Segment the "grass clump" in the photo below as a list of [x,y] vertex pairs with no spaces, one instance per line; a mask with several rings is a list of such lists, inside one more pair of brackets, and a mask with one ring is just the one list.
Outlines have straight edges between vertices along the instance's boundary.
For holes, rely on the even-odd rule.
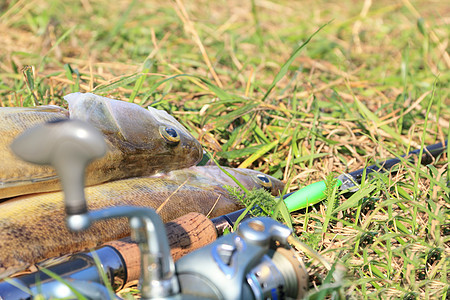
[[274,210],[276,206],[276,201],[274,197],[268,192],[263,189],[253,189],[247,193],[243,192],[238,188],[229,186],[226,186],[226,188],[230,194],[236,201],[249,209],[248,213],[254,217],[265,216],[272,216]]

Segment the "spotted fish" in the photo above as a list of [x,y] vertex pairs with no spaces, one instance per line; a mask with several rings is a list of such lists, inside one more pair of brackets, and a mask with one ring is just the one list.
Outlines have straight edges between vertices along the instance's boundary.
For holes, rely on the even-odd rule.
[[69,110],[54,106],[46,106],[30,108],[0,108],[0,199],[26,194],[60,190],[60,185],[54,169],[47,166],[39,166],[22,161],[13,154],[9,147],[14,138],[27,129],[39,124],[60,119],[80,119],[93,125],[105,135],[108,148],[107,154],[102,158],[93,162],[86,171],[86,185],[93,185],[114,180],[133,177],[152,175],[161,172],[166,172],[195,165],[202,157],[202,149],[200,144],[184,127],[165,111],[155,109],[150,107],[146,109],[136,104],[107,98],[88,93],[75,93],[64,96],[69,105]]
[[[62,192],[51,192],[32,195],[26,195],[12,199],[0,204],[0,278],[10,275],[44,259],[55,257],[97,246],[107,241],[118,239],[130,235],[130,230],[128,223],[125,219],[112,219],[95,222],[92,227],[83,232],[70,232],[65,225],[65,213]],[[151,207],[157,210],[164,222],[171,220],[191,212],[197,212],[214,217],[234,211],[240,208],[229,195],[223,186],[228,185],[237,186],[233,181],[229,181],[218,167],[209,166],[207,167],[196,167],[173,171],[166,174],[119,180],[85,188],[85,192],[89,210],[95,210],[115,206],[138,206]],[[277,194],[283,189],[283,183],[274,178],[252,170],[226,168],[236,178],[248,189],[257,188],[268,188],[273,194]]]
[[[222,167],[228,174],[225,173],[218,167],[214,165],[208,165],[204,166],[196,166],[181,170],[176,170],[167,174],[163,174],[155,175],[165,178],[178,180],[180,181],[189,179],[195,177],[197,182],[203,185],[207,185],[211,182],[220,182],[221,186],[238,186],[232,178],[233,177],[240,182],[245,184],[243,186],[250,190],[254,188],[263,188],[269,191],[275,196],[279,196],[284,187],[284,183],[276,179],[261,172],[254,170],[242,168],[236,168]],[[228,176],[229,173],[232,177]]]

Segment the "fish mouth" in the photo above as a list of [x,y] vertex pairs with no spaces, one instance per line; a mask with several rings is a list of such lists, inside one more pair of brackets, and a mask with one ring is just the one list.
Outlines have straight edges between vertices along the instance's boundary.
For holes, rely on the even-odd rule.
[[[156,151],[151,157],[160,159],[166,163],[160,166],[161,171],[165,172],[174,170],[179,169],[191,167],[195,165],[200,162],[203,157],[203,149],[201,145],[195,140],[193,141],[183,141],[175,148],[168,147],[163,151]],[[183,162],[180,162],[179,157],[184,157]]]
[[273,180],[272,183],[273,181],[272,191],[272,195],[277,196],[281,196],[279,195],[283,192],[285,185],[282,181],[278,180]]
[[183,153],[187,158],[188,167],[195,165],[201,161],[203,157],[203,149],[201,145],[195,140],[193,141],[195,142],[190,142],[184,143],[181,145],[183,150]]

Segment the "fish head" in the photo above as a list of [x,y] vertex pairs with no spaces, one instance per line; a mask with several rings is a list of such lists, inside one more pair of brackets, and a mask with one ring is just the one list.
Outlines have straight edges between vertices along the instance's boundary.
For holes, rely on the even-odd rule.
[[250,190],[254,188],[262,188],[268,191],[274,196],[278,196],[282,193],[285,184],[280,180],[274,177],[258,171],[249,169],[241,168],[236,168],[232,169],[227,167],[227,171],[232,170],[231,174],[238,180],[248,189]]
[[200,144],[189,132],[186,128],[182,125],[172,116],[163,110],[156,109],[152,107],[148,107],[148,112],[155,118],[158,125],[158,130],[159,138],[162,138],[161,149],[159,157],[164,156],[168,166],[175,164],[170,170],[179,169],[181,161],[177,158],[183,158],[185,165],[181,167],[188,167],[196,164],[203,158],[203,150]]
[[268,191],[275,196],[279,196],[282,192],[284,188],[284,183],[274,177],[255,170],[240,168],[219,167],[215,165],[208,166],[197,166],[187,169],[179,170],[169,173],[174,177],[181,180],[184,175],[187,178],[197,177],[195,178],[205,186],[214,183],[223,186],[227,185],[237,187],[237,184],[232,177],[247,189],[251,190],[255,188],[262,188]]
[[149,167],[152,171],[147,174],[192,166],[202,159],[203,152],[200,143],[173,117],[164,111],[153,108],[146,109],[134,103],[111,99],[90,93],[73,93],[63,97],[69,104],[70,118],[84,120],[101,130],[112,146],[118,149],[130,159],[140,160],[139,167]]

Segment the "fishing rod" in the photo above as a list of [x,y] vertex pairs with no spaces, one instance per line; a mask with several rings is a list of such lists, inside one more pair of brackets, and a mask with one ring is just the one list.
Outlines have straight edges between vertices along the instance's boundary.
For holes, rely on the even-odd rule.
[[[327,188],[325,181],[320,181],[309,185],[297,191],[285,195],[284,200],[287,207],[290,212],[305,208],[320,202],[326,198],[325,192]],[[399,158],[393,158],[349,173],[343,173],[337,177],[335,186],[339,188],[342,191],[349,190],[353,192],[358,190],[358,185],[361,184],[362,178],[364,174],[368,174],[376,172],[389,172],[393,166],[403,161]],[[443,143],[438,143],[424,148],[422,152],[422,156],[420,160],[421,164],[425,165],[431,163],[442,153],[447,149],[448,140]],[[408,159],[412,162],[420,156],[421,149],[417,149],[399,157]]]

